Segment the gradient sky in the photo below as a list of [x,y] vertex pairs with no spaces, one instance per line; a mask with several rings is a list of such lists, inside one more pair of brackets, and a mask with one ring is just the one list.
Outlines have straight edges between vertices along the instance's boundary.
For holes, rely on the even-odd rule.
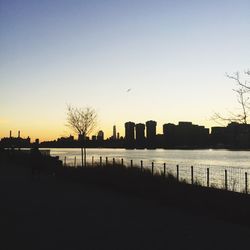
[[[250,68],[250,0],[201,0],[197,1],[177,0],[68,0],[0,0],[0,138],[8,135],[11,128],[15,136],[20,128],[24,137],[30,136],[34,139],[52,139],[70,134],[66,126],[66,103],[81,107],[90,106],[97,110],[99,120],[97,129],[103,129],[106,136],[111,136],[113,123],[117,125],[118,131],[124,135],[124,121],[144,122],[151,119],[158,121],[158,131],[162,133],[162,124],[169,122],[188,121],[209,127],[217,125],[210,119],[214,111],[222,112],[237,109],[237,101],[233,92],[234,82],[225,77],[225,72],[243,71]],[[131,92],[125,91],[131,87]]]

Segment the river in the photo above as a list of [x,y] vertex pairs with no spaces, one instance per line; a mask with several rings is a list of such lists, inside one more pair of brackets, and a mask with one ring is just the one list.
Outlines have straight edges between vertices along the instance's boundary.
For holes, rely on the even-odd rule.
[[[92,161],[92,156],[94,157],[95,161],[99,161],[100,157],[104,158],[107,157],[111,160],[114,158],[119,159],[123,158],[125,162],[130,162],[130,160],[133,160],[135,164],[139,165],[141,160],[148,164],[154,162],[156,165],[165,163],[170,164],[177,164],[187,166],[214,166],[223,167],[246,168],[250,168],[250,151],[241,151],[219,150],[205,149],[207,150],[166,150],[162,149],[150,150],[137,150],[115,149],[97,148],[99,149],[87,149],[87,158],[89,162]],[[75,155],[79,165],[80,162],[80,149],[72,148],[51,148],[50,152],[52,156],[59,156],[60,160],[64,160],[66,155],[68,163],[73,163]]]
[[[163,173],[164,163],[166,164],[166,172],[172,174],[189,183],[192,181],[191,174],[191,166],[193,166],[193,181],[205,186],[209,185],[214,187],[223,188],[227,187],[230,190],[241,192],[244,192],[249,189],[250,163],[250,151],[212,150],[214,149],[198,150],[166,150],[162,149],[150,150],[134,150],[97,148],[99,149],[87,149],[87,162],[90,164],[100,165],[100,157],[102,165],[105,165],[107,160],[109,164],[112,164],[114,158],[116,163],[117,162],[121,163],[121,158],[126,166],[131,166],[131,159],[133,162],[133,166],[140,166],[142,160],[143,162],[143,167],[146,168],[152,169],[152,162],[154,165],[154,173]],[[51,156],[58,156],[67,166],[81,165],[81,153],[80,149],[72,148],[49,148]]]

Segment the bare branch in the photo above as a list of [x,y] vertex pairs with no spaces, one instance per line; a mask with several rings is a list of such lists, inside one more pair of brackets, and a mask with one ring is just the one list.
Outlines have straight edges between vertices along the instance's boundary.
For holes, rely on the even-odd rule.
[[[249,81],[245,80],[245,81],[241,80],[240,73],[236,71],[233,75],[226,74],[226,77],[230,79],[235,81],[237,88],[233,89],[233,90],[236,94],[237,98],[237,102],[238,102],[240,106],[240,110],[239,113],[229,112],[229,115],[226,117],[218,113],[215,113],[212,118],[212,120],[216,121],[229,122],[235,122],[245,124],[247,124],[250,116],[250,103],[248,95],[250,91]],[[249,70],[245,72],[244,72],[246,76],[250,76],[250,70]]]
[[[249,80],[246,80],[244,81],[240,79],[240,73],[238,72],[236,72],[232,75],[230,75],[226,73],[226,75],[228,78],[233,80],[237,82],[236,83],[240,86],[243,87],[244,90],[248,92],[249,90],[250,92],[250,88],[249,84],[250,84]],[[245,77],[249,77],[250,75],[250,70],[248,70],[243,73],[247,76]]]
[[78,108],[68,105],[67,108],[67,126],[73,130],[73,131],[79,135],[87,136],[92,132],[96,125],[97,116],[96,111],[92,108],[88,107],[84,108]]

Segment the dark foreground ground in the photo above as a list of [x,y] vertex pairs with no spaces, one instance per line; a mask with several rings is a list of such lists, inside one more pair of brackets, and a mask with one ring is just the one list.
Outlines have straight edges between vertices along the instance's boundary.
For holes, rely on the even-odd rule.
[[54,177],[43,176],[39,179],[31,177],[30,169],[12,165],[0,166],[0,195],[1,199],[0,214],[0,249],[4,250],[11,249],[54,249],[67,250],[82,249],[86,250],[103,249],[127,249],[131,250],[148,249],[154,250],[160,249],[250,249],[250,228],[213,219],[194,215],[151,201],[106,189],[89,184],[75,183],[65,179]]

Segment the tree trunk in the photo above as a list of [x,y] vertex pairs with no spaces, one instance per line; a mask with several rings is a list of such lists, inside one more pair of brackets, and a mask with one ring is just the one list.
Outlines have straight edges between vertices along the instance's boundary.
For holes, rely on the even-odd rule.
[[87,166],[86,157],[86,145],[84,148],[84,166],[86,167]]
[[81,156],[82,168],[83,166],[83,147],[81,147]]

